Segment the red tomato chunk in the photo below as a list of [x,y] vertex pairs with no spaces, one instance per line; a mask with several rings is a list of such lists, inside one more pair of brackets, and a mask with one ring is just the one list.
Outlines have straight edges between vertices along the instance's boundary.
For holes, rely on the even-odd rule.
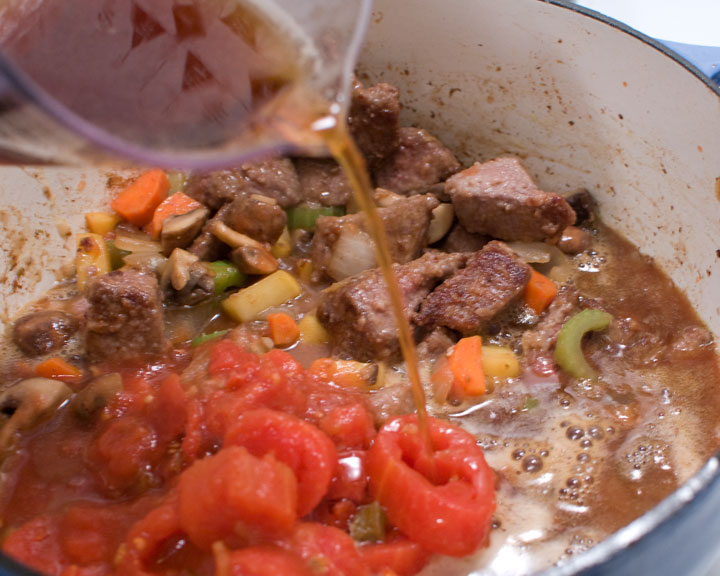
[[[195,352],[204,355],[192,361],[192,378],[182,371],[182,361],[123,372],[123,389],[92,423],[79,420],[65,407],[40,432],[21,441],[28,454],[67,454],[68,457],[24,459],[13,472],[17,478],[14,502],[2,512],[7,528],[2,550],[42,573],[57,576],[164,575],[241,576],[372,576],[386,574],[410,576],[421,570],[433,552],[454,555],[468,554],[485,543],[494,507],[493,476],[472,436],[447,423],[431,420],[434,453],[430,456],[423,452],[415,416],[396,418],[377,432],[365,395],[355,390],[338,388],[313,375],[285,352],[251,353],[226,339]],[[348,533],[357,513],[377,499],[389,519],[384,540],[356,544]]]

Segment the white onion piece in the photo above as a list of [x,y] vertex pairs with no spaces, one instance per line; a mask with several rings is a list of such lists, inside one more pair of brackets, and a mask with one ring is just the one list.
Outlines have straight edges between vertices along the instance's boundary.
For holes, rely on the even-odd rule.
[[159,271],[167,261],[167,258],[159,252],[133,252],[123,257],[125,264],[134,266],[147,267],[155,271]]
[[329,275],[335,280],[341,280],[376,266],[373,243],[368,234],[353,227],[345,227],[333,247],[333,253],[327,270]]
[[133,252],[153,252],[160,253],[162,250],[160,243],[153,240],[145,234],[125,231],[118,231],[114,240],[115,244],[118,249]]
[[522,259],[528,263],[546,263],[550,262],[552,255],[551,246],[542,242],[508,242],[507,245]]

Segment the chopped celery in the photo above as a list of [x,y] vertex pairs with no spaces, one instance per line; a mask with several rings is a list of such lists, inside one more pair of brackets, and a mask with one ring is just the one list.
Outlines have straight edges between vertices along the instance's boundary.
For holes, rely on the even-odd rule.
[[554,356],[555,362],[567,373],[579,379],[586,379],[596,377],[596,372],[590,365],[585,358],[582,351],[582,339],[587,332],[607,329],[612,319],[612,314],[596,309],[585,309],[569,318],[562,327],[558,335]]
[[357,542],[376,542],[384,540],[386,535],[386,517],[385,512],[381,505],[376,501],[370,504],[358,507],[357,511],[350,524],[349,529],[351,537]]
[[227,334],[229,330],[225,329],[226,330],[221,330],[212,332],[207,334],[203,334],[196,337],[191,341],[191,347],[197,347],[205,343],[219,338]]
[[302,204],[287,210],[287,228],[292,229],[302,228],[300,229],[314,230],[316,221],[320,216],[342,216],[346,213],[344,207],[335,207],[313,206]]
[[110,259],[111,269],[116,270],[120,268],[125,265],[124,257],[131,253],[130,251],[118,249],[114,241],[109,239],[104,242],[106,242],[106,246]]
[[214,275],[215,293],[221,294],[231,287],[239,287],[243,286],[246,280],[246,276],[232,263],[225,261],[217,261],[215,262],[207,263],[207,265]]

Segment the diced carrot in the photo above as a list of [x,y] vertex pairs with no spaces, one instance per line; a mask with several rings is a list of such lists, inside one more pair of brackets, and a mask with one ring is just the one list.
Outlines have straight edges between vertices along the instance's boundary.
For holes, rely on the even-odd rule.
[[111,206],[122,218],[139,227],[146,225],[151,221],[154,211],[167,196],[170,184],[164,171],[157,169],[144,173],[125,189],[111,202]]
[[300,335],[299,327],[293,318],[287,314],[283,313],[272,313],[267,316],[268,323],[270,332],[270,336],[274,344],[281,347],[288,346],[297,341]]
[[484,394],[486,390],[486,384],[482,361],[482,341],[480,336],[470,336],[458,341],[448,359],[448,364],[453,376],[453,391],[460,396],[475,396]]
[[550,279],[533,269],[531,275],[531,277],[526,287],[524,295],[525,303],[538,314],[542,313],[554,299],[557,293],[557,288],[554,282]]
[[34,370],[39,377],[58,379],[63,381],[76,379],[83,375],[83,370],[69,363],[62,358],[58,357],[52,357],[37,365]]
[[145,231],[155,239],[159,237],[162,230],[162,226],[166,218],[170,216],[185,214],[202,206],[200,202],[188,196],[182,192],[176,192],[163,200],[155,210],[151,222],[145,227]]
[[359,389],[366,389],[368,383],[361,372],[360,368],[363,363],[351,361],[339,361],[329,358],[320,358],[313,361],[309,367],[308,371],[326,383],[331,383],[342,388]]

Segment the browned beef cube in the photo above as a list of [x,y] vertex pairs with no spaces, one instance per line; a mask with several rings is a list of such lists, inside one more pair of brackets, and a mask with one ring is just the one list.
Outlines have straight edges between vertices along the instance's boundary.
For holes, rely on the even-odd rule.
[[269,197],[255,194],[244,194],[237,197],[229,205],[223,217],[223,221],[231,228],[261,242],[272,243],[276,242],[284,230],[287,218],[285,212],[275,200]]
[[333,159],[319,159],[301,158],[294,161],[299,180],[303,198],[308,201],[318,202],[326,206],[341,206],[346,204],[353,194],[352,189],[340,166]]
[[490,237],[480,234],[474,234],[469,232],[460,224],[456,223],[442,242],[441,247],[444,251],[451,252],[475,252],[481,249],[490,241]]
[[[439,203],[435,197],[430,195],[421,195],[408,198],[403,198],[377,211],[384,225],[393,262],[406,263],[418,257],[427,244],[427,233],[433,210]],[[364,214],[353,214],[341,217],[322,217],[317,220],[313,243],[312,259],[315,279],[320,280],[326,275],[337,280],[342,279],[332,272],[332,261],[341,235],[345,233],[363,234],[370,242],[366,227]]]
[[391,190],[397,193],[404,194],[425,190],[429,187],[442,182],[460,169],[460,164],[452,152],[437,139],[423,129],[408,127],[399,129],[399,145],[393,154],[383,162],[374,174],[377,186]]
[[301,195],[299,183],[295,169],[291,161],[285,158],[279,158],[264,161],[246,164],[237,169],[192,174],[189,178],[184,192],[202,203],[212,210],[216,210],[239,195],[245,193],[251,194],[255,193],[273,198],[283,207],[291,206],[298,203],[301,199]]
[[[385,282],[379,269],[372,269],[331,286],[324,292],[318,308],[318,317],[330,334],[335,354],[362,360],[395,357],[399,352],[396,324],[393,317]],[[405,311],[409,318],[433,287],[459,269],[466,261],[467,255],[430,252],[411,262],[403,265],[393,265],[406,306]]]
[[467,266],[446,280],[432,292],[424,302],[416,316],[416,322],[421,325],[440,325],[467,334],[478,332],[485,324],[514,300],[522,294],[531,274],[530,267],[502,242],[492,241],[468,260]]
[[527,364],[532,364],[539,358],[550,358],[556,343],[558,334],[565,322],[574,312],[578,311],[578,291],[572,284],[565,284],[559,290],[557,295],[534,328],[525,332],[522,338],[523,349]]
[[451,197],[459,221],[467,231],[487,235],[504,240],[539,241],[557,237],[564,229],[575,222],[575,213],[562,196],[540,190],[515,158],[500,158],[483,164],[478,163],[448,179],[445,189]]
[[386,83],[380,83],[366,88],[359,84],[354,88],[348,116],[348,124],[351,134],[371,169],[378,165],[381,161],[392,154],[398,146],[398,122],[400,109],[399,94],[398,89]]
[[86,296],[89,304],[86,314],[87,331],[86,336],[86,349],[91,361],[106,360],[129,359],[139,355],[161,353],[165,351],[168,345],[164,335],[162,301],[160,289],[154,273],[132,268],[123,268],[104,275],[97,276],[88,281],[86,288]]
[[299,181],[292,161],[287,158],[277,158],[271,160],[242,165],[245,178],[251,185],[249,192],[267,196],[276,200],[281,207],[285,208],[298,204],[302,199]]

